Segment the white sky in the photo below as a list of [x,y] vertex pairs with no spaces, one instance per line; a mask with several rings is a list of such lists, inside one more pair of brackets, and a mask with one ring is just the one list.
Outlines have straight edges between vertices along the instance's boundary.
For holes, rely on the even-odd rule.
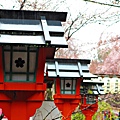
[[[120,31],[118,26],[120,25],[120,21],[119,23],[111,25],[111,26],[107,28],[107,26],[101,24],[93,23],[95,24],[90,24],[86,26],[81,28],[75,35],[74,33],[74,37],[80,39],[80,41],[84,42],[87,41],[85,42],[93,41],[97,42],[100,38],[102,32],[104,32],[104,36],[101,37],[104,39],[106,38],[108,34],[106,33],[120,34]],[[71,2],[71,6],[70,7],[72,11],[72,12],[74,16],[76,12],[76,15],[79,11],[83,11],[83,12],[87,11],[85,12],[89,14],[95,13],[99,13],[101,10],[101,12],[106,10],[106,9],[111,7],[105,6],[103,4],[103,6],[88,2],[89,3],[87,3],[82,0],[76,0],[78,2]],[[113,6],[111,10],[110,10],[108,14],[111,12],[114,12],[119,10],[119,8],[115,8]],[[101,2],[105,2],[105,0],[98,0]],[[106,0],[107,3],[107,1],[110,2],[110,0]],[[73,0],[71,0],[73,1],[75,0]]]

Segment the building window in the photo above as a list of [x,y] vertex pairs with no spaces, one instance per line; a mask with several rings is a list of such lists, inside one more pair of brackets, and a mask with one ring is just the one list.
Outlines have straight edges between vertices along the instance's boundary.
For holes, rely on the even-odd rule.
[[107,89],[110,89],[110,86],[107,86]]
[[118,91],[119,90],[115,90],[116,94]]
[[110,83],[107,83],[107,85],[110,85]]
[[115,85],[118,85],[118,83],[115,83]]
[[108,92],[109,92],[109,89],[105,90]]
[[115,81],[118,82],[118,80]]
[[115,90],[118,91],[118,87],[119,86],[115,87]]

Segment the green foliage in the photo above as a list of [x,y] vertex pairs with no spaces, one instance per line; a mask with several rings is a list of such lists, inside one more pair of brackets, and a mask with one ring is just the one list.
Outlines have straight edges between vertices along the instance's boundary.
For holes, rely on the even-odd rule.
[[[111,104],[109,104],[104,101],[99,101],[98,103],[99,109],[98,110],[93,117],[93,120],[96,120],[97,116],[98,117],[102,119],[103,116],[103,112],[106,111],[110,112],[111,116],[111,120],[112,118],[115,119],[118,117],[113,113],[112,108],[110,105]],[[105,120],[110,120],[108,113]]]
[[85,120],[85,116],[80,112],[76,113],[72,115],[72,120]]
[[[102,120],[103,116],[103,112],[106,111],[110,112],[111,116],[111,120],[114,119],[116,119],[118,117],[113,113],[112,108],[109,104],[104,101],[99,101],[98,104],[99,107],[98,110],[93,117],[92,120],[98,120],[95,118],[100,118],[98,119]],[[78,112],[72,115],[72,120],[85,120],[85,116],[80,112]],[[109,115],[108,113],[105,120],[110,120]]]
[[50,88],[47,88],[47,100],[53,100],[52,96],[52,92]]
[[87,93],[89,94],[93,94],[93,91],[89,89],[88,89]]

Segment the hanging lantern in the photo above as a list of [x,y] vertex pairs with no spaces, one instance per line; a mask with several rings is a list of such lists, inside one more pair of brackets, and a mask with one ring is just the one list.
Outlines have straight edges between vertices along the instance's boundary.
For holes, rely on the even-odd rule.
[[55,81],[55,90],[54,101],[56,105],[61,112],[61,114],[65,117],[61,120],[69,120],[71,119],[70,116],[75,109],[79,104],[81,99],[80,92],[80,85],[83,79],[88,79],[88,80],[92,78],[97,78],[97,76],[93,75],[90,73],[89,72],[88,64],[90,63],[90,60],[74,59],[57,59],[51,60],[53,59],[48,59],[47,62],[47,78],[45,79],[49,79],[46,81],[50,82],[48,81],[52,79]]
[[65,12],[42,11],[10,10],[0,10],[0,79],[0,107],[2,108],[5,115],[9,120],[28,120],[32,116],[33,116],[37,108],[39,108],[44,100],[45,96],[44,96],[46,89],[46,83],[44,83],[44,71],[46,59],[50,58],[53,59],[54,57],[56,47],[68,47],[67,43],[64,37],[64,31],[62,28],[61,22],[67,21],[66,20],[67,13]]
[[81,82],[80,93],[82,98],[81,100],[81,104],[80,108],[83,114],[85,115],[86,119],[87,120],[92,120],[92,116],[94,115],[98,108],[98,96],[104,94],[104,88],[103,90],[102,86],[104,83],[102,81],[94,80],[95,81],[91,80],[83,80],[82,84]]

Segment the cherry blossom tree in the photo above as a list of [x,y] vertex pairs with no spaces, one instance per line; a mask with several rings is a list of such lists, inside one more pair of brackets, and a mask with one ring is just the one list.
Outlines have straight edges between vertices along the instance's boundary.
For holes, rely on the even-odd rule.
[[102,41],[103,40],[100,40],[96,49],[97,49],[97,54],[96,58],[92,60],[90,68],[90,71],[95,74],[104,74],[119,75],[120,73],[120,62],[119,64],[120,56],[120,37],[118,36],[114,36],[116,37],[111,37],[111,39]]

